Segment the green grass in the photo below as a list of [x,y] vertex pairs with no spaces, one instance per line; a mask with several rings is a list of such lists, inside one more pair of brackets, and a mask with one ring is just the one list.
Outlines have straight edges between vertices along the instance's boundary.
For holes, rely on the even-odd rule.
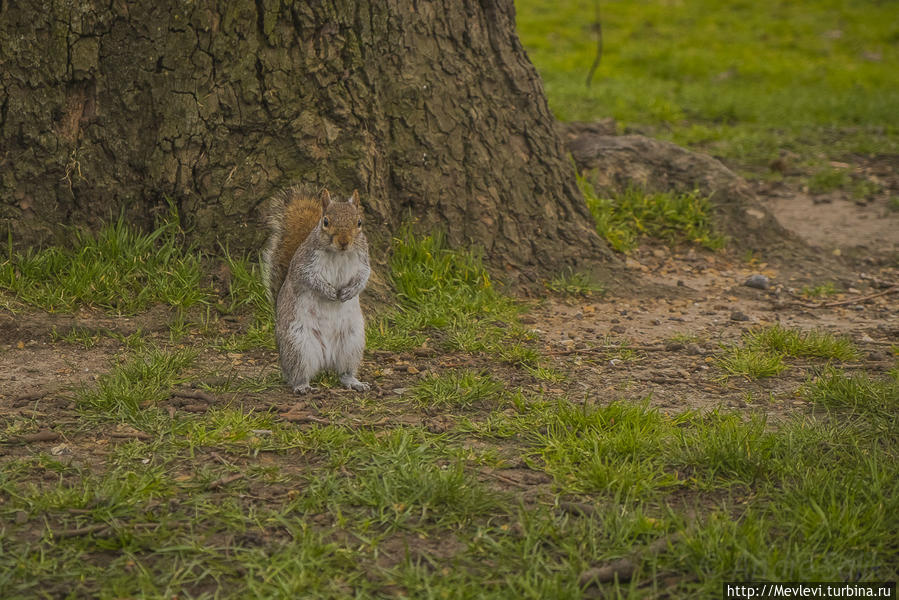
[[751,379],[755,379],[776,376],[788,368],[784,362],[782,355],[755,348],[734,345],[727,348],[723,354],[717,358],[717,366],[725,372],[725,378],[731,376],[743,376]]
[[[37,450],[0,462],[0,597],[84,596],[95,597],[360,597],[583,598],[578,580],[585,570],[636,554],[635,583],[602,584],[603,593],[636,599],[664,588],[660,573],[676,576],[669,597],[688,598],[719,595],[721,580],[832,578],[892,579],[897,575],[899,522],[898,377],[843,373],[825,366],[800,392],[819,411],[776,422],[758,414],[720,410],[663,412],[642,401],[572,402],[562,394],[546,397],[510,386],[490,371],[448,370],[424,378],[411,389],[408,410],[446,411],[460,424],[436,434],[423,427],[377,418],[385,407],[351,401],[358,411],[347,414],[346,405],[321,406],[328,423],[289,423],[241,396],[197,414],[165,410],[172,388],[199,376],[195,350],[160,346],[135,335],[107,374],[76,392],[78,423],[50,425],[63,434],[72,455],[58,458]],[[783,356],[845,358],[846,346],[831,335],[772,327],[747,332],[742,346]],[[123,423],[150,434],[150,438],[115,442],[108,435]],[[44,425],[8,419],[0,430],[0,440]],[[673,533],[681,536],[657,554],[640,554],[642,548]],[[236,382],[219,390],[264,389],[270,381],[263,377],[257,382]],[[510,481],[540,481],[524,491]],[[572,501],[583,508],[574,513],[563,506]]]
[[370,320],[367,330],[368,347],[392,350],[410,349],[425,342],[429,332],[444,331],[463,336],[475,330],[481,330],[492,320],[515,321],[520,308],[511,298],[498,292],[479,257],[473,253],[452,251],[445,244],[441,235],[416,236],[407,227],[393,240],[390,264],[391,280],[397,292],[398,309]]
[[546,282],[547,289],[555,293],[573,296],[583,296],[588,297],[594,294],[598,295],[604,293],[605,287],[603,284],[593,281],[591,277],[585,273],[574,271],[569,269]]
[[54,327],[51,332],[51,339],[54,341],[63,341],[72,344],[80,345],[86,348],[90,348],[96,345],[99,341],[101,336],[99,332],[89,330],[85,328],[76,326],[70,328],[66,333],[62,333]]
[[235,257],[225,248],[223,254],[230,276],[230,284],[225,297],[219,306],[220,312],[227,314],[251,313],[252,318],[244,331],[218,340],[218,346],[223,350],[229,352],[242,352],[253,349],[263,348],[271,350],[275,350],[273,304],[269,301],[263,281],[259,262],[248,256]]
[[170,351],[156,347],[145,347],[137,351],[124,362],[100,378],[95,386],[82,388],[76,395],[77,404],[87,410],[100,414],[104,418],[132,424],[140,428],[148,427],[149,422],[146,417],[154,413],[143,409],[167,397],[172,385],[181,381],[179,373],[194,363],[197,355],[196,350],[184,348]]
[[840,291],[833,282],[827,282],[813,286],[804,286],[801,291],[802,294],[811,298],[820,298],[833,296],[840,292]]
[[11,292],[19,301],[50,311],[72,311],[81,306],[94,307],[117,314],[134,314],[158,302],[184,310],[209,300],[211,291],[202,285],[202,260],[193,248],[185,246],[176,213],[150,233],[143,233],[120,218],[108,224],[95,234],[72,230],[72,247],[52,247],[20,253],[8,248],[7,256],[0,263],[0,288]]
[[845,169],[829,168],[815,172],[809,179],[808,184],[810,192],[817,194],[848,188],[852,184],[852,179]]
[[513,300],[498,291],[478,255],[472,252],[454,251],[448,248],[440,234],[416,236],[407,227],[393,241],[393,253],[390,261],[391,278],[402,306],[415,308],[414,322],[417,327],[441,327],[457,324],[472,315],[497,318],[512,317],[519,311]]
[[517,321],[523,307],[520,303],[498,289],[476,252],[450,250],[440,234],[416,235],[405,226],[393,240],[390,264],[390,277],[396,291],[398,307],[369,319],[366,330],[368,347],[374,349],[400,351],[426,346],[437,346],[444,351],[494,355],[512,364],[529,370],[537,376],[547,375],[551,371],[540,363],[540,356],[531,345],[536,336]]
[[776,3],[761,11],[751,1],[723,4],[707,0],[674,4],[664,1],[600,3],[604,42],[602,62],[589,89],[584,81],[597,51],[593,26],[597,4],[591,0],[516,0],[517,24],[522,41],[544,82],[551,109],[562,120],[589,121],[611,116],[624,128],[634,127],[685,145],[700,148],[747,166],[763,167],[783,149],[798,153],[808,164],[821,164],[820,154],[834,159],[849,153],[896,153],[899,149],[899,92],[893,82],[899,59],[892,5],[875,1],[818,0],[801,3]]
[[828,369],[804,387],[803,394],[810,401],[828,408],[877,416],[896,425],[895,415],[899,405],[899,370],[895,370],[891,375],[884,379],[876,379],[864,374],[848,374],[835,369]]
[[[801,575],[821,577],[854,570],[872,575],[884,566],[894,572],[899,554],[890,540],[899,530],[899,520],[884,508],[897,505],[897,465],[888,457],[897,450],[895,433],[896,415],[882,409],[895,405],[895,383],[884,383],[861,375],[859,384],[871,399],[852,422],[845,420],[845,409],[858,409],[840,401],[847,395],[828,380],[811,386],[808,394],[833,412],[820,419],[801,418],[773,425],[761,417],[728,412],[664,414],[640,404],[614,403],[608,406],[573,407],[564,403],[532,403],[520,406],[517,416],[499,415],[478,430],[501,439],[527,438],[534,461],[531,466],[551,473],[559,494],[575,494],[598,505],[600,515],[621,514],[641,515],[655,527],[645,527],[642,535],[680,530],[687,539],[670,554],[643,562],[648,575],[654,567],[682,569],[699,575],[701,588],[714,595],[721,580],[731,578],[790,579]],[[693,597],[706,595],[683,590],[674,597]],[[628,539],[640,539],[638,532],[631,531]],[[691,510],[701,518],[684,518]]]
[[597,232],[606,239],[611,247],[620,252],[628,252],[634,248],[641,237],[650,237],[670,244],[693,243],[711,249],[718,249],[724,247],[725,239],[714,231],[710,217],[712,208],[709,200],[695,192],[687,194],[667,193],[648,193],[635,188],[629,188],[610,197],[603,197],[595,191],[585,176],[578,176],[578,182],[595,221]]
[[793,329],[788,329],[778,324],[764,328],[758,328],[751,331],[744,336],[744,341],[748,347],[781,354],[785,356],[832,359],[842,361],[851,361],[860,358],[859,351],[850,339],[828,332],[819,330],[801,331]]
[[412,393],[414,401],[424,407],[440,407],[463,408],[498,400],[504,388],[504,384],[487,374],[468,371],[462,371],[430,376],[416,385]]
[[692,333],[683,332],[674,334],[667,339],[667,343],[685,345],[698,343],[702,341],[701,337]]
[[743,335],[741,343],[728,346],[722,354],[717,357],[717,365],[725,374],[725,378],[732,376],[742,376],[752,379],[776,376],[788,368],[784,358],[805,358],[850,361],[859,359],[861,355],[850,339],[819,330],[803,331],[786,328],[777,324],[772,326],[752,329]]

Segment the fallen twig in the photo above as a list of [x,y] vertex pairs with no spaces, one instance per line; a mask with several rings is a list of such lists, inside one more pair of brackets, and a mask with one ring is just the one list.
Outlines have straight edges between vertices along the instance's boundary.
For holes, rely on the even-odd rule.
[[563,500],[558,502],[558,507],[566,512],[573,513],[579,513],[585,516],[592,516],[598,511],[594,505],[575,501],[565,501]]
[[590,88],[594,74],[600,64],[603,53],[603,40],[602,21],[600,15],[599,1],[595,0],[596,17],[594,25],[594,28],[596,32],[596,43],[597,45],[595,58],[588,72],[586,80],[586,87]]
[[680,540],[680,534],[676,533],[671,535],[661,537],[633,555],[629,557],[622,558],[605,565],[591,568],[583,572],[579,579],[579,584],[583,586],[614,581],[616,579],[620,582],[629,581],[637,569],[641,556],[658,554],[667,549],[669,544],[673,544]]
[[108,524],[103,523],[101,524],[95,524],[73,529],[62,530],[51,532],[52,536],[56,538],[65,538],[76,537],[106,530],[110,527]]
[[150,440],[154,439],[153,436],[140,431],[111,431],[108,435],[113,438],[136,439],[144,441]]
[[545,351],[542,353],[553,356],[561,356],[582,353],[602,353],[625,350],[644,351],[664,351],[667,347],[660,345],[641,345],[625,346],[616,345],[612,346],[595,346],[587,348],[579,348],[555,351]]
[[36,400],[39,400],[46,396],[50,393],[50,390],[38,390],[40,391],[31,392],[21,395],[13,399],[12,404],[13,406],[18,407],[24,403]]
[[894,284],[890,288],[874,293],[839,301],[826,302],[820,303],[813,303],[795,302],[792,304],[807,308],[828,308],[862,303],[874,298],[880,297],[886,295],[899,291],[899,285]]
[[211,452],[211,456],[226,466],[231,467],[234,465],[222,457],[219,453],[215,452]]
[[483,471],[484,474],[491,477],[509,484],[525,489],[529,489],[531,486],[525,483],[513,479],[504,475],[502,475],[494,471]]
[[655,376],[640,380],[642,381],[665,385],[688,384],[692,382],[684,378],[662,377]]
[[39,442],[45,442],[56,441],[61,437],[57,432],[50,430],[41,430],[39,432],[12,437],[2,443],[9,444],[25,444]]
[[172,391],[171,396],[201,400],[211,403],[215,403],[216,401],[215,397],[201,390],[177,390]]
[[236,473],[231,475],[223,477],[208,484],[207,487],[208,490],[213,490],[224,486],[228,484],[241,479],[246,476],[242,473]]
[[332,424],[329,420],[317,417],[307,414],[302,414],[290,413],[289,411],[278,415],[283,419],[295,423],[300,423],[309,422],[327,425]]

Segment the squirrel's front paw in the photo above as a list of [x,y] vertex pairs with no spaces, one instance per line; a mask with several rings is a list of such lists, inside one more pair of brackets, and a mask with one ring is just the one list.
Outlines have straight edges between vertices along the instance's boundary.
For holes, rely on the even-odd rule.
[[345,302],[353,297],[353,289],[348,286],[338,290],[337,295],[337,299],[341,302]]
[[370,389],[370,384],[360,381],[352,375],[342,375],[340,378],[341,383],[346,387],[352,389],[356,391],[366,391]]

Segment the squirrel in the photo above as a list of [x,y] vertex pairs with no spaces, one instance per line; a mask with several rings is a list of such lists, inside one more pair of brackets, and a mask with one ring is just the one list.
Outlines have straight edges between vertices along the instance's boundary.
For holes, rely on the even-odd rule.
[[357,391],[366,391],[370,386],[356,378],[365,345],[364,320],[358,297],[365,287],[370,275],[368,244],[362,229],[363,217],[357,190],[345,201],[333,201],[327,188],[316,194],[308,186],[296,185],[281,191],[270,202],[267,218],[270,234],[262,259],[264,280],[275,311],[275,338],[284,379],[295,393],[304,394],[312,391],[310,380],[320,371],[330,369],[336,371],[343,385]]

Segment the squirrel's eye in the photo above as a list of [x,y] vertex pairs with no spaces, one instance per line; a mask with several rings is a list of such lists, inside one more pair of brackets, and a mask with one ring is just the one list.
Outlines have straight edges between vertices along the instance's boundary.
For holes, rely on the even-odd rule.
[[362,226],[362,219],[359,219],[357,222],[357,226],[360,227]]
[[323,226],[323,227],[327,228],[329,225],[329,219],[326,217],[324,217],[322,222]]

